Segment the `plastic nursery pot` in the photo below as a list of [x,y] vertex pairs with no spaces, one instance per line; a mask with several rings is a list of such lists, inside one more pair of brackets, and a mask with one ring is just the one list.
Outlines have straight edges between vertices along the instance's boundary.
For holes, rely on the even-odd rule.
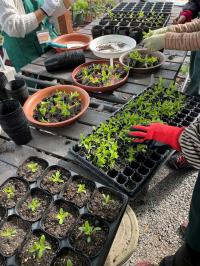
[[19,101],[22,106],[27,99],[28,99],[29,95],[28,89],[26,83],[23,79],[17,79],[9,82],[6,88],[7,89],[7,93],[10,97]]
[[104,31],[104,35],[108,35],[116,33],[115,32],[115,28],[116,27],[112,26],[108,25],[110,26],[105,26]]
[[130,28],[129,31],[129,36],[134,39],[136,39],[134,40],[138,43],[137,44],[141,42],[143,37],[142,30],[140,29],[134,28]]
[[[105,26],[108,22],[108,20],[106,19],[102,19],[101,21],[100,19],[99,25]],[[94,38],[94,37],[93,36],[93,38]]]
[[[155,72],[156,71],[163,65],[165,61],[165,57],[162,53],[158,52],[150,52],[145,49],[136,49],[142,54],[147,54],[158,58],[159,59],[159,63],[156,65],[152,67],[144,68],[131,68],[130,72],[142,74]],[[119,60],[122,65],[126,66],[125,61],[129,54],[129,52],[122,55]]]
[[75,50],[84,50],[88,49],[89,45],[92,39],[92,37],[88,35],[79,33],[72,33],[68,34],[62,35],[53,40],[53,42],[55,42],[59,44],[69,45],[69,48],[55,48],[56,51],[59,52]]
[[8,83],[8,82],[7,78],[3,72],[0,72],[0,100],[4,100],[10,98],[8,94],[7,95],[6,87]]
[[121,35],[125,35],[128,36],[129,34],[129,27],[121,26],[117,28],[116,33]]
[[103,26],[99,25],[95,25],[92,29],[91,31],[92,33],[93,39],[94,39],[103,35]]
[[87,257],[72,249],[67,247],[65,247],[60,250],[53,260],[52,265],[55,266],[67,265],[67,261],[68,263],[69,259],[72,263],[72,265],[83,266],[90,266],[90,263]]
[[[74,122],[80,118],[87,110],[89,106],[90,100],[88,93],[79,87],[71,85],[58,85],[50,87],[49,87],[39,91],[35,93],[31,96],[28,99],[25,103],[23,107],[25,113],[28,120],[36,126],[43,127],[59,127],[68,125]],[[44,123],[40,122],[33,118],[34,111],[37,106],[44,98],[49,97],[58,91],[64,91],[69,94],[73,93],[74,92],[78,92],[79,94],[79,98],[81,101],[81,111],[76,115],[72,117],[61,122],[50,123],[48,122]]]
[[0,227],[0,252],[3,256],[8,257],[9,257],[15,254],[18,249],[20,249],[21,246],[25,240],[31,228],[30,224],[24,221],[19,217],[16,215],[11,215],[5,220],[3,222]]
[[29,189],[29,187],[28,183],[24,180],[20,178],[14,177],[12,177],[8,179],[0,186],[0,201],[2,206],[8,209],[11,208],[15,207],[18,201],[26,194]]
[[43,215],[45,211],[51,202],[52,200],[52,198],[50,194],[38,188],[34,188],[22,198],[21,199],[16,206],[16,212],[25,220],[33,223],[39,220]]
[[0,102],[0,124],[2,128],[11,139],[18,145],[23,145],[28,143],[31,139],[31,135],[27,120],[20,104],[17,100],[4,100]]
[[[74,83],[78,86],[82,88],[87,91],[92,92],[103,92],[112,91],[118,88],[124,84],[127,81],[129,73],[127,72],[126,76],[121,80],[118,82],[112,85],[99,87],[91,86],[84,85],[78,82],[76,76],[81,70],[81,69],[89,66],[92,64],[99,64],[101,65],[106,64],[110,64],[110,62],[109,61],[104,59],[105,60],[97,60],[86,63],[81,65],[75,69],[74,70],[72,73],[72,78]],[[122,66],[122,64],[118,62],[114,62],[115,65],[116,63]]]
[[83,52],[81,51],[68,51],[57,54],[56,54],[46,59],[44,62],[45,68],[46,66],[47,71],[52,72],[50,71],[64,70],[71,69],[76,67],[79,65],[84,63],[85,61],[85,56]]
[[35,156],[32,156],[28,158],[18,167],[17,171],[17,175],[24,178],[27,181],[31,183],[37,181],[38,178],[43,174],[45,170],[48,166],[48,162],[46,160],[39,158]]

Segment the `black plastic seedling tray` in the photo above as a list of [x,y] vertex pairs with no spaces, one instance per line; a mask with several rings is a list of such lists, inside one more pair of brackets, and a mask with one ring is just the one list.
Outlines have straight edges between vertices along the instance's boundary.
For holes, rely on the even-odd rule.
[[[10,257],[3,257],[7,266],[20,266],[20,256],[22,248],[25,246],[31,235],[39,232],[41,233],[43,232],[47,236],[55,240],[54,242],[56,242],[58,247],[54,255],[51,265],[56,261],[59,256],[69,251],[77,254],[85,258],[86,264],[83,266],[103,266],[112,244],[116,234],[125,210],[128,203],[128,197],[120,192],[105,186],[98,182],[93,181],[79,175],[65,168],[55,165],[53,166],[49,166],[39,179],[33,183],[29,183],[29,186],[26,195],[19,199],[15,207],[8,209],[4,208],[0,205],[4,218],[1,222],[0,226],[10,217],[15,216],[21,218],[25,223],[30,225],[31,231],[32,232],[28,232],[23,242],[18,248],[16,252]],[[42,192],[47,193],[47,191],[43,190],[40,185],[42,179],[48,171],[48,169],[58,169],[62,169],[69,173],[69,178],[66,183],[64,183],[61,191],[57,194],[51,195],[49,192],[48,194],[52,196],[51,201],[43,215],[41,219],[35,222],[28,222],[20,216],[20,214],[17,209],[27,195],[38,190]],[[71,239],[73,230],[80,219],[90,217],[94,218],[106,226],[107,230],[107,235],[106,240],[99,251],[95,256],[91,257],[88,256],[79,250],[75,249]],[[46,232],[43,222],[48,213],[51,209],[54,203],[56,204],[60,201],[72,206],[77,212],[77,220],[73,225],[70,231],[64,236],[60,238]],[[103,190],[109,191],[113,195],[117,196],[120,201],[121,205],[116,215],[115,219],[105,218],[100,215],[96,215],[90,211],[90,202],[93,202],[93,198],[97,192]],[[91,194],[89,194],[89,198],[85,201],[83,206],[79,207],[72,201],[64,199],[64,195],[66,190],[71,184],[74,180],[78,180],[80,179],[86,184],[90,184],[92,188]],[[11,177],[22,180],[27,184],[23,177]]]
[[[117,169],[112,169],[106,172],[96,166],[86,159],[84,154],[79,154],[80,148],[77,144],[69,151],[75,159],[80,165],[99,177],[99,180],[103,183],[121,191],[121,192],[126,194],[130,199],[134,199],[138,192],[139,192],[143,189],[145,185],[151,178],[155,172],[158,168],[168,156],[171,151],[170,147],[163,145],[159,145],[154,142],[150,142],[148,145],[148,150],[146,154],[138,154],[136,157],[136,161],[128,165],[120,171],[115,170]],[[183,126],[188,126],[197,119],[200,114],[200,97],[188,96],[186,98],[184,109],[180,112],[173,118],[169,119],[163,119],[167,124],[180,127]],[[140,94],[126,104],[112,115],[111,117],[122,111],[125,107],[125,106],[148,90],[152,88],[150,87],[145,90]]]

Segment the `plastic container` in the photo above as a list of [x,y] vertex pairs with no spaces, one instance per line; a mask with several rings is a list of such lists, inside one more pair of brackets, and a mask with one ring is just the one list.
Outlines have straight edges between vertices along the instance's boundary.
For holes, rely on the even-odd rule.
[[17,80],[10,81],[6,87],[7,93],[10,97],[11,98],[15,99],[19,101],[22,106],[27,99],[28,99],[29,95],[28,89],[26,83],[23,79],[15,79]]
[[0,100],[4,100],[10,98],[7,93],[6,88],[6,87],[8,83],[8,82],[7,78],[3,72],[0,72]]
[[[103,31],[103,26],[99,25],[97,25],[92,28],[92,33],[93,39],[94,39],[103,35],[104,29]],[[104,25],[108,23],[106,22],[108,21],[104,20],[106,23]]]

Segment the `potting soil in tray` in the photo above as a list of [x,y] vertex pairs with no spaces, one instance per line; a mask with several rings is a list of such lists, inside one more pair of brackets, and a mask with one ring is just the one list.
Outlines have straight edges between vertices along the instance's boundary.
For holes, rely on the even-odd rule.
[[165,81],[160,79],[159,83],[149,88],[129,102],[106,121],[102,123],[97,127],[87,136],[82,138],[79,145],[74,146],[71,152],[81,165],[86,168],[99,177],[99,180],[107,185],[110,185],[126,194],[132,198],[143,188],[145,184],[152,176],[155,170],[163,161],[169,153],[170,148],[154,145],[150,143],[135,144],[127,135],[132,125],[149,124],[153,122],[165,122],[171,125],[178,126],[188,126],[197,118],[200,112],[199,105],[199,98],[184,95],[176,90],[175,84],[171,83],[166,89],[164,85]]
[[[9,253],[5,254],[1,251],[1,243],[0,248],[0,254],[7,255],[6,261],[7,265],[18,266],[22,265],[27,266],[45,266],[58,265],[65,265],[65,263],[74,263],[71,265],[84,266],[89,266],[104,265],[108,253],[113,241],[122,218],[128,202],[128,198],[124,195],[98,183],[85,178],[57,165],[53,165],[46,169],[40,179],[33,183],[29,184],[27,193],[19,200],[16,207],[9,210],[7,218],[3,220],[2,225],[6,224],[6,221],[13,217],[21,221],[23,226],[19,226],[18,222],[14,222],[13,226],[9,226],[7,234],[10,234],[9,238],[10,248]],[[41,188],[41,182],[50,171],[60,169],[68,177],[62,188],[60,194],[48,193]],[[20,241],[17,241],[17,246],[15,246],[15,237],[18,238],[18,232],[20,232]],[[72,193],[69,193],[69,188]]]

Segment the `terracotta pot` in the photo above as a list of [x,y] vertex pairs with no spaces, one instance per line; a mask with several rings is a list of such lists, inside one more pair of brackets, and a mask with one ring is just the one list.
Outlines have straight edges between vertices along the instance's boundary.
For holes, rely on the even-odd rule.
[[[164,54],[158,51],[154,52],[150,52],[145,49],[134,49],[136,50],[143,54],[148,54],[157,57],[159,60],[159,64],[156,65],[156,66],[145,68],[131,68],[130,70],[130,74],[133,73],[145,74],[154,72],[158,70],[164,63],[165,62],[165,58]],[[127,66],[124,62],[124,60],[128,55],[130,52],[123,54],[119,59],[120,63],[125,66]]]
[[[72,78],[74,83],[78,86],[82,88],[87,91],[92,92],[103,92],[112,91],[118,88],[124,84],[127,81],[129,74],[128,72],[127,74],[122,80],[117,83],[113,85],[101,87],[98,87],[88,86],[78,83],[75,77],[79,72],[82,68],[86,67],[92,64],[103,64],[107,63],[110,64],[110,62],[111,61],[103,59],[105,60],[97,60],[86,63],[83,64],[77,67],[72,73]],[[118,62],[113,62],[121,65],[123,65],[122,64]]]
[[[59,52],[75,50],[84,50],[88,49],[89,44],[92,39],[92,37],[88,35],[79,33],[70,33],[72,34],[68,34],[62,35],[54,39],[53,42],[55,42],[61,44],[67,44],[72,45],[77,44],[77,47],[71,48],[55,48],[56,51]],[[80,46],[80,47],[78,46],[79,44]]]
[[[37,126],[44,127],[58,127],[65,126],[71,124],[77,120],[78,119],[85,113],[89,106],[90,100],[90,98],[87,92],[78,87],[70,85],[58,85],[50,87],[38,91],[28,98],[23,107],[26,116],[28,120],[32,123]],[[57,91],[59,91],[62,90],[68,93],[74,92],[78,92],[80,94],[80,98],[82,103],[82,107],[80,112],[75,116],[64,121],[55,123],[43,123],[38,121],[33,118],[33,114],[34,110],[36,107],[43,99],[52,95]]]

